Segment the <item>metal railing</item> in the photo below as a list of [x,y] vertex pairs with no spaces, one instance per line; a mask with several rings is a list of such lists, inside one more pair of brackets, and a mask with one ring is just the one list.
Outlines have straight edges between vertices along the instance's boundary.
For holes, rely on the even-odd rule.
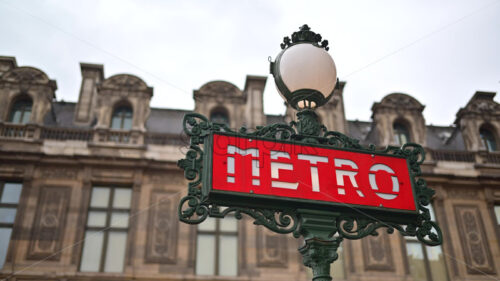
[[88,129],[66,128],[44,127],[41,132],[41,139],[60,140],[84,141],[91,141],[93,138],[93,131]]
[[438,161],[464,162],[475,162],[475,157],[476,153],[474,152],[462,151],[440,150],[430,150],[431,154],[433,160]]

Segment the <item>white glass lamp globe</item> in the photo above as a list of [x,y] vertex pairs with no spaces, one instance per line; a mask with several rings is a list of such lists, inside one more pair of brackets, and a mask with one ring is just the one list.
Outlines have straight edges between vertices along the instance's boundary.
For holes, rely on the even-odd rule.
[[333,94],[337,80],[337,73],[335,64],[332,58],[326,50],[321,47],[308,43],[300,43],[291,46],[282,51],[278,56],[276,60],[275,78],[278,90],[283,97],[295,108],[299,109],[310,108],[314,108],[327,102]]

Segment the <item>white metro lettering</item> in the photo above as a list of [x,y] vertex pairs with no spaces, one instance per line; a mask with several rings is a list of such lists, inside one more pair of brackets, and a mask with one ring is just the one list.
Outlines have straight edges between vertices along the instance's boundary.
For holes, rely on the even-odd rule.
[[303,154],[298,154],[298,159],[302,160],[306,160],[310,162],[311,166],[310,167],[311,175],[311,179],[312,191],[317,192],[321,191],[320,190],[320,186],[319,181],[318,168],[317,166],[318,162],[328,163],[328,158],[323,156],[319,156]]
[[[310,174],[311,184],[305,188],[310,187],[313,192],[330,192],[325,188],[337,188],[338,195],[346,196],[346,184],[354,189],[359,197],[366,198],[358,183],[360,182],[364,185],[368,183],[370,188],[364,189],[364,192],[371,189],[380,198],[386,200],[392,200],[399,196],[400,190],[400,183],[396,174],[392,168],[385,164],[378,163],[372,164],[367,172],[360,173],[358,165],[353,160],[341,158],[331,158],[325,156],[305,154],[297,154],[296,158],[291,156],[288,152],[283,151],[271,150],[269,154],[264,152],[262,157],[258,148],[241,149],[233,145],[227,145],[227,183],[236,183],[235,177],[238,173],[242,173],[246,176],[245,171],[236,171],[235,159],[234,155],[238,154],[242,156],[251,155],[251,182],[253,186],[261,186],[261,178],[260,163],[271,163],[266,167],[270,173],[270,179],[264,179],[264,183],[270,181],[270,187],[293,190],[297,190],[299,185],[298,179],[303,176],[290,173],[293,177],[285,176],[280,177],[280,171],[294,171],[294,166],[297,160],[301,160],[308,161]],[[329,186],[320,187],[320,175],[318,167],[320,163],[328,164],[331,159],[333,160],[333,167],[335,175],[336,183]],[[377,171],[384,171],[390,175],[392,186],[392,190],[388,192],[381,191],[377,183]],[[270,157],[265,159],[260,159],[263,157]],[[366,171],[364,167],[361,171]],[[264,175],[269,175],[269,173],[264,173]],[[287,181],[282,180],[287,177]],[[365,180],[367,176],[369,181]]]
[[[279,170],[293,170],[293,165],[291,164],[278,162],[276,161],[271,161],[271,178],[274,179],[279,179]],[[285,182],[276,180],[272,180],[271,182],[271,186],[277,188],[293,189],[297,189],[298,185],[298,183]],[[276,160],[281,157],[284,158],[290,159],[290,155],[286,152],[278,151],[271,151],[270,155],[272,160]]]
[[[389,166],[382,164],[375,164],[370,168],[369,179],[370,185],[373,190],[379,190],[379,189],[376,182],[376,176],[375,172],[379,171],[380,170],[385,171],[391,174],[392,186],[392,191],[397,193],[398,191],[399,193],[399,182],[394,172]],[[397,197],[397,194],[393,194],[380,192],[375,192],[376,195],[382,198],[387,200],[391,200]]]
[[[251,148],[244,150],[232,145],[228,145],[227,150],[227,154],[233,154],[231,155],[238,154],[244,156],[248,155],[252,155],[252,158],[259,158],[259,150],[256,148]],[[234,178],[235,170],[235,158],[228,156],[227,159],[227,174],[228,172],[227,181],[229,183],[235,183],[235,176]],[[252,159],[252,185],[260,185],[260,180],[254,177],[259,177],[259,159]]]

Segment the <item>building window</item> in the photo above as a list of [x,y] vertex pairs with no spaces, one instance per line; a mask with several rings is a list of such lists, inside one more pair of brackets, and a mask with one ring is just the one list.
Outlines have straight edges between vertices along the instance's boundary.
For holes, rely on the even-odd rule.
[[[405,237],[406,243],[406,249],[408,260],[408,266],[411,277],[412,276],[414,281],[444,281],[449,280],[445,264],[444,257],[441,246],[427,246],[423,244],[414,237]],[[432,206],[428,205],[431,215],[431,219],[435,222],[435,218]]]
[[130,106],[118,106],[114,111],[112,116],[111,127],[112,129],[129,130],[132,128],[132,124],[133,112]]
[[480,136],[486,148],[489,152],[496,151],[497,149],[495,138],[491,130],[485,128],[481,128],[480,131]]
[[19,99],[14,103],[11,109],[9,117],[9,122],[14,123],[21,124],[25,124],[29,122],[30,120],[32,108],[32,101],[28,97],[24,97],[26,98]]
[[238,243],[237,220],[233,217],[229,216],[222,219],[208,218],[202,223],[198,225],[196,260],[196,275],[202,275],[237,276],[238,272],[237,268],[238,264]]
[[217,108],[213,110],[210,115],[210,121],[214,123],[218,123],[228,125],[229,127],[229,119],[228,114],[226,109],[222,108]]
[[20,183],[4,182],[6,183],[0,183],[0,269],[3,267],[7,253],[12,231],[16,215],[21,193],[22,188],[22,184]]
[[[337,250],[338,255],[338,259],[331,264],[330,267],[330,275],[332,278],[332,280],[342,280],[346,279],[344,267],[344,251],[342,246],[341,244]],[[313,273],[311,268],[307,267],[306,268],[306,274],[307,280],[312,280],[313,277]]]
[[408,130],[406,126],[400,123],[394,123],[393,127],[394,135],[394,143],[398,145],[402,145],[410,141],[410,135]]
[[92,188],[86,226],[85,236],[80,267],[80,271],[91,272],[123,272],[127,245],[127,239],[129,223],[129,217],[131,201],[131,189],[127,188],[97,187]]

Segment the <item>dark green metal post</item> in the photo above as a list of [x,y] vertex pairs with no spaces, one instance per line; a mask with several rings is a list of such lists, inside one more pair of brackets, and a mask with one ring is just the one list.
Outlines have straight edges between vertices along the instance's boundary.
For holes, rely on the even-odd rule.
[[313,275],[312,281],[331,281],[330,270],[330,266],[338,257],[337,250],[343,238],[337,237],[333,237],[337,230],[336,220],[339,216],[339,213],[324,211],[305,209],[298,209],[297,212],[300,216],[301,226],[300,235],[304,236],[305,244],[297,250],[303,255],[303,264],[312,269]]

